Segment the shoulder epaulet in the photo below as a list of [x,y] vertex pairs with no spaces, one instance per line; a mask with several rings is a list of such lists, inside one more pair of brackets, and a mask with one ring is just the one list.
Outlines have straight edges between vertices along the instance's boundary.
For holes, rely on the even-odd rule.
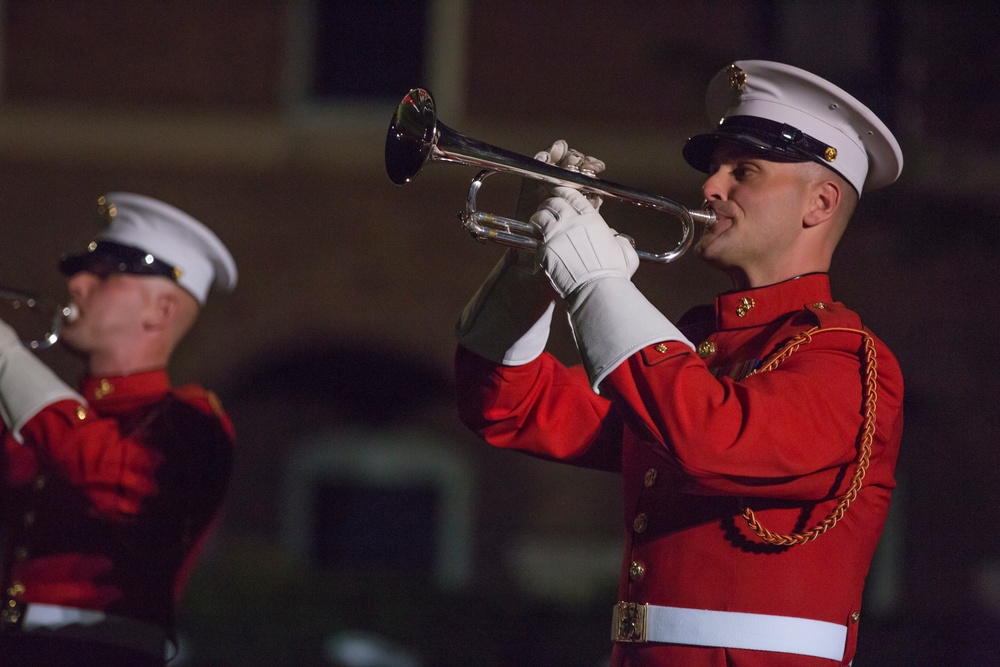
[[822,328],[835,327],[842,327],[858,329],[863,327],[859,316],[840,302],[816,302],[804,304],[804,309],[814,321],[815,325]]
[[178,387],[172,388],[171,393],[183,402],[205,409],[220,417],[225,417],[220,401],[215,393],[200,386],[191,384]]

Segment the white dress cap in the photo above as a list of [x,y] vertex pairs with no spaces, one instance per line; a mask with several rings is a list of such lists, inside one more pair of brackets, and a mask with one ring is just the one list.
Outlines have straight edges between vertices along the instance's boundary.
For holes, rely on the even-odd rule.
[[103,196],[101,204],[110,225],[97,236],[97,241],[108,241],[138,249],[173,267],[175,281],[188,291],[204,306],[210,287],[229,292],[235,287],[237,279],[236,265],[229,251],[213,232],[185,212],[161,201],[143,195],[121,192],[112,192]]
[[714,132],[690,138],[684,148],[684,157],[695,169],[708,173],[713,148],[721,141],[741,143],[761,151],[777,160],[818,162],[838,173],[860,193],[889,185],[898,178],[902,170],[903,158],[899,145],[890,131],[866,106],[830,82],[799,68],[766,60],[746,60],[736,62],[716,74],[710,82],[706,97],[706,106],[710,120],[719,123]]

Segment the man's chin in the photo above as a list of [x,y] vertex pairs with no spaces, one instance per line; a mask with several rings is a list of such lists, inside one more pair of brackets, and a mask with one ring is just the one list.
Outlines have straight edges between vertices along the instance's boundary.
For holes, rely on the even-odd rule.
[[697,257],[705,261],[711,262],[717,253],[718,249],[715,243],[718,237],[714,236],[702,236],[694,246],[693,251]]
[[85,356],[86,354],[84,347],[79,338],[72,329],[67,328],[62,331],[59,338],[60,345],[67,350],[77,356]]
[[713,239],[705,243],[704,239],[692,248],[696,257],[708,265],[724,272],[728,271],[730,264],[726,261],[720,245],[711,243]]

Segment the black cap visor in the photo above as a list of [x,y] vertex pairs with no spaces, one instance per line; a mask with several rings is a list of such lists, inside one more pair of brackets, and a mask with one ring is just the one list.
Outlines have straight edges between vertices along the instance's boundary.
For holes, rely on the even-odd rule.
[[723,120],[714,132],[690,137],[683,149],[683,157],[694,168],[704,173],[709,173],[713,154],[719,144],[734,144],[745,147],[769,160],[784,162],[817,162],[835,171],[826,157],[833,148],[789,125],[754,116],[732,116]]
[[59,270],[67,277],[83,271],[89,272],[103,278],[120,273],[147,276],[161,276],[176,281],[178,273],[174,267],[137,248],[107,241],[98,241],[86,252],[64,256],[59,263]]

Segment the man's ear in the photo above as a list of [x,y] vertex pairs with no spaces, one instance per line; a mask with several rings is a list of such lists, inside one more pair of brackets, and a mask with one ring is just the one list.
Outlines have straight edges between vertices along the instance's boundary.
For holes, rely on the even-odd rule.
[[803,218],[803,226],[808,227],[813,227],[824,223],[834,218],[840,207],[843,193],[840,184],[831,179],[824,179],[811,184],[811,197],[809,206]]
[[167,290],[163,290],[154,295],[143,324],[147,330],[160,330],[166,328],[176,319],[180,306],[177,295]]

